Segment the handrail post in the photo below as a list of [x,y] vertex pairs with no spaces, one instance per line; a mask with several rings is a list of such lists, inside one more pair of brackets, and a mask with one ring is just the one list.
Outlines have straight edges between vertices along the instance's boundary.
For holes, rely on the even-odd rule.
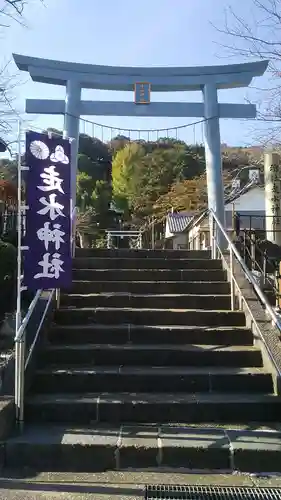
[[61,296],[60,289],[56,289],[55,295],[56,303],[56,309],[59,309],[60,307],[60,300]]
[[19,372],[20,376],[19,391],[19,425],[21,430],[22,430],[24,423],[24,402],[25,380],[25,363],[26,333],[25,333],[22,339],[19,343],[20,361]]
[[232,247],[230,247],[230,277],[231,295],[231,310],[234,311],[235,309],[235,295],[234,276],[234,259]]
[[267,278],[267,261],[266,256],[267,258],[266,252],[266,250],[263,255],[263,284],[264,288],[266,286]]
[[252,271],[255,270],[256,258],[256,243],[255,232],[251,230],[250,231],[250,243],[251,261],[251,269]]
[[23,337],[19,340],[16,341],[15,352],[15,384],[16,388],[15,393],[15,399],[16,421],[17,425],[22,429],[24,424],[24,398],[25,376],[25,354],[26,334],[24,333]]
[[275,306],[278,311],[280,308],[280,269],[279,271],[280,266],[279,264],[275,272],[275,287],[276,291],[275,298]]
[[15,343],[15,412],[16,422],[18,425],[20,413],[20,402],[19,398],[20,380],[20,354],[19,343],[17,340]]
[[110,240],[111,240],[110,236],[110,232],[108,230],[107,235],[107,249],[110,249]]
[[216,257],[216,224],[215,217],[214,219],[212,212],[210,215],[210,219],[211,239],[211,253],[212,259],[215,259]]
[[142,233],[140,230],[139,235],[139,249],[142,249]]
[[151,242],[152,250],[156,249],[155,248],[155,233],[154,218],[152,220],[152,230],[151,228],[152,232],[152,240]]
[[[17,171],[17,286],[16,309],[16,315],[15,334],[17,335],[21,325],[22,320],[21,313],[21,302],[22,280],[22,262],[21,258],[22,232],[22,179],[21,168],[22,170],[21,161],[21,123],[19,119],[18,126],[18,148]],[[21,368],[20,351],[18,343],[16,343],[15,348],[15,389],[14,387],[15,395],[16,421],[19,422],[20,414],[20,398]]]

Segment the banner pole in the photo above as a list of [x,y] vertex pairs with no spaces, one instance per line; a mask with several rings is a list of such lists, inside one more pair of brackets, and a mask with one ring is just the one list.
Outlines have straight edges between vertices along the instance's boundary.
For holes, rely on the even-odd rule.
[[[18,130],[17,175],[17,287],[16,310],[16,326],[15,324],[16,336],[21,325],[21,308],[22,264],[21,259],[22,255],[21,251],[22,239],[22,190],[21,192],[22,184],[21,161],[21,122],[19,119],[18,124]],[[20,407],[20,398],[23,373],[21,373],[22,362],[21,358],[22,354],[22,349],[18,342],[16,342],[15,351],[15,395],[16,417],[17,422],[19,423],[21,410]]]

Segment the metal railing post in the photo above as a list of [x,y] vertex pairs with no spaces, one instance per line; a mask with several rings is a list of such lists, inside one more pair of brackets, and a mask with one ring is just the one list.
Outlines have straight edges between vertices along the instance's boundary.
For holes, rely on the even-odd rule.
[[263,284],[264,288],[266,286],[267,278],[266,274],[267,270],[267,265],[266,252],[264,252],[263,257]]
[[250,244],[251,262],[251,270],[255,270],[256,264],[256,240],[254,231],[251,231],[250,229]]
[[[15,333],[18,334],[22,322],[21,309],[22,276],[22,207],[22,194],[21,190],[22,186],[22,177],[21,173],[22,169],[21,160],[21,123],[19,120],[18,125],[18,149],[17,172],[17,216],[17,295],[16,318]],[[24,368],[22,369],[23,364],[21,359],[22,355],[22,350],[19,342],[16,342],[15,349],[15,397],[16,419],[17,424],[19,424],[22,415],[23,395],[22,385],[24,376]]]
[[56,289],[55,293],[56,307],[58,310],[60,307],[60,300],[61,296],[60,289]]
[[19,342],[15,342],[15,405],[16,423],[20,422],[19,421],[20,411],[20,400],[19,396],[20,382],[20,355]]
[[139,235],[139,248],[142,249],[142,233],[140,230]]
[[15,401],[16,421],[17,425],[22,429],[24,424],[24,398],[25,376],[25,352],[26,336],[25,332],[23,336],[20,340],[16,341],[15,350]]
[[156,249],[155,248],[155,231],[154,222],[154,218],[152,221],[152,243],[151,241],[152,250]]
[[275,287],[276,291],[275,304],[277,310],[279,310],[279,306],[280,288],[279,284],[280,280],[279,271],[279,265],[275,272]]
[[110,249],[111,243],[111,237],[110,232],[107,232],[107,249]]
[[211,221],[210,225],[211,233],[211,253],[212,259],[215,259],[216,257],[216,240],[215,236],[216,230],[216,223],[212,213],[210,215]]
[[231,310],[234,311],[235,307],[235,295],[234,276],[234,259],[232,247],[230,247],[230,277],[231,295]]
[[23,428],[24,422],[24,401],[25,379],[25,355],[26,339],[26,335],[25,333],[22,339],[19,343],[19,398],[19,409],[18,422],[21,430]]

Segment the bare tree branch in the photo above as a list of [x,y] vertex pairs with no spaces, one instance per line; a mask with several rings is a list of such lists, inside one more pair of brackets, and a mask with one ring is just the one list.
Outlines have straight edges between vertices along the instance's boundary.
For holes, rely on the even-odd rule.
[[[26,3],[25,0],[4,0],[4,4],[2,8],[0,10],[0,19],[3,17],[17,22],[21,24],[24,24],[23,18],[23,14],[24,8]],[[1,21],[1,26],[6,28],[10,26],[9,24],[3,23]]]
[[[20,116],[13,105],[14,97],[14,89],[19,85],[20,81],[14,74],[10,74],[9,69],[10,60],[0,68],[0,140],[4,135],[7,140],[14,130],[15,121],[17,121]],[[25,6],[29,0],[0,0],[1,4],[0,9],[0,28],[8,28],[13,20],[25,26],[23,15]],[[40,0],[43,4],[43,0]]]
[[268,59],[270,76],[269,83],[269,88],[264,88],[259,91],[260,96],[256,102],[258,109],[258,122],[272,123],[272,127],[266,130],[262,129],[262,137],[268,132],[268,136],[265,141],[277,142],[281,142],[281,132],[280,128],[281,114],[281,39],[280,35],[281,27],[281,0],[252,0],[251,16],[247,19],[238,15],[232,7],[228,7],[225,12],[225,19],[223,27],[215,27],[218,33],[228,37],[232,42],[225,44],[224,42],[217,45],[225,50],[228,55],[234,56],[238,54],[251,59]]
[[25,3],[23,0],[6,0],[6,3],[15,9],[18,14],[21,15],[22,15]]

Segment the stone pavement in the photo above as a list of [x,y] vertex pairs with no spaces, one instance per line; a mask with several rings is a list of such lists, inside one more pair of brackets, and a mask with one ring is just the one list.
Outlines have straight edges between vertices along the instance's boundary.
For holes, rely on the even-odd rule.
[[0,500],[101,500],[138,500],[144,498],[144,489],[146,484],[171,484],[231,486],[266,487],[281,487],[281,477],[260,476],[245,474],[190,474],[180,470],[156,472],[152,471],[135,471],[113,472],[97,474],[43,473],[37,475],[31,471],[26,471],[19,473],[13,470],[12,472],[6,471],[5,477],[0,478]]

